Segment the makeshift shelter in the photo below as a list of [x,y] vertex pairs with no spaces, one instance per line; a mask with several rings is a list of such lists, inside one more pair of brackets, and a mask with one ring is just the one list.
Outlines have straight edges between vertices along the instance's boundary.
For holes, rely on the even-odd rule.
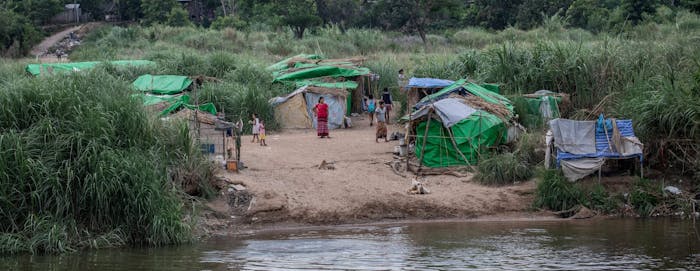
[[421,164],[430,167],[444,167],[476,164],[482,155],[494,147],[507,142],[509,138],[509,126],[512,126],[513,107],[509,100],[502,96],[473,83],[464,80],[460,80],[439,91],[426,96],[417,103],[410,117],[411,125],[410,135],[415,137],[415,153]]
[[138,77],[132,84],[135,89],[144,92],[162,95],[170,95],[180,93],[186,89],[192,84],[192,80],[186,76],[168,75],[154,75],[146,74]]
[[275,97],[269,101],[275,106],[275,116],[285,128],[316,128],[316,120],[313,116],[313,109],[320,97],[324,97],[325,102],[329,108],[329,114],[328,125],[329,129],[336,129],[343,126],[347,103],[346,102],[348,92],[341,89],[314,87],[315,86],[304,86],[284,97]]
[[197,109],[200,111],[209,113],[213,115],[217,113],[215,106],[210,103],[199,105],[194,105],[190,103],[190,96],[183,92],[192,84],[192,80],[188,77],[184,76],[170,75],[151,75],[147,74],[139,77],[132,83],[133,88],[140,92],[131,96],[142,98],[144,106],[156,107],[156,111],[159,111],[161,116],[166,116],[183,108],[193,110]]
[[344,100],[347,104],[346,107],[346,114],[353,112],[361,112],[362,105],[361,105],[363,94],[368,92],[372,75],[369,69],[360,66],[365,58],[326,59],[317,55],[305,55],[303,54],[288,58],[272,65],[266,68],[273,73],[275,82],[294,86],[298,88],[305,86],[317,88],[322,88],[334,93],[333,89],[347,92]]
[[441,79],[431,78],[419,78],[413,77],[409,79],[408,84],[404,88],[405,92],[406,91],[408,107],[412,107],[418,103],[421,99],[442,89],[453,84],[455,81]]
[[[452,90],[456,90],[467,82],[465,79],[460,80],[457,85],[454,81],[449,80],[432,78],[418,78],[414,77],[409,79],[408,84],[403,88],[406,92],[408,105],[410,107],[418,108],[419,101],[438,92],[441,92],[447,88],[452,86]],[[499,85],[495,84],[481,84],[479,90],[487,90],[496,94],[499,94]],[[448,94],[452,92],[444,92]]]
[[28,64],[25,70],[29,73],[35,76],[44,75],[60,74],[79,71],[88,70],[93,68],[99,64],[104,63],[120,67],[157,65],[155,62],[144,60],[122,60],[120,61],[113,61],[101,62],[97,61],[89,62],[57,63]]
[[631,120],[604,119],[602,113],[597,121],[579,121],[564,119],[554,119],[549,122],[553,144],[556,149],[556,161],[557,167],[561,167],[564,174],[570,181],[575,181],[600,170],[605,161],[611,159],[623,159],[638,158],[641,166],[643,162],[643,145],[635,135]]
[[552,119],[561,118],[561,110],[560,106],[568,101],[569,98],[567,94],[554,92],[547,90],[539,90],[534,93],[523,95],[523,98],[518,105],[519,109],[519,116],[522,123],[527,127],[541,127]]

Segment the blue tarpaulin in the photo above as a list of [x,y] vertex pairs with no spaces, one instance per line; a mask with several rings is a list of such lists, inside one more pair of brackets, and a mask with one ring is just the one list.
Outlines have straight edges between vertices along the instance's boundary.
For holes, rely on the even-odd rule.
[[[557,164],[558,166],[561,160],[565,160],[585,158],[594,158],[598,157],[607,158],[627,158],[638,157],[640,161],[644,158],[642,152],[634,153],[627,155],[622,154],[613,150],[611,146],[612,138],[612,124],[609,119],[604,120],[609,123],[605,127],[610,127],[608,132],[606,134],[605,129],[596,129],[595,134],[595,146],[596,152],[587,154],[575,154],[564,152],[558,149],[557,150]],[[632,120],[616,120],[617,126],[622,137],[635,137],[632,122]],[[602,124],[599,119],[600,127]]]
[[443,88],[448,86],[454,83],[454,81],[442,79],[430,78],[419,78],[413,77],[412,79],[411,77],[406,87],[406,89],[413,88]]

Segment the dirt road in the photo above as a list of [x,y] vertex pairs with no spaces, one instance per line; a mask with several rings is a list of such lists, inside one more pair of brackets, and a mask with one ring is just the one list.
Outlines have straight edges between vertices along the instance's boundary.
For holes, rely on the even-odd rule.
[[[352,223],[405,219],[472,218],[477,216],[526,212],[531,204],[534,185],[533,181],[506,187],[488,187],[472,182],[471,177],[461,178],[450,176],[427,176],[424,182],[431,193],[426,195],[412,195],[407,193],[411,183],[411,177],[404,178],[397,175],[384,163],[392,159],[392,151],[396,141],[388,143],[374,143],[374,127],[369,127],[367,119],[356,118],[353,122],[356,127],[331,131],[332,139],[319,139],[313,130],[291,131],[268,135],[268,147],[263,147],[251,142],[251,136],[244,138],[242,150],[242,159],[249,168],[237,174],[227,173],[228,178],[245,184],[255,197],[247,213],[250,223],[291,222],[306,224],[329,224]],[[335,162],[335,170],[322,170],[317,167],[323,160]],[[390,131],[400,128],[392,125]]]
[[54,59],[57,58],[53,55],[44,55],[48,49],[52,46],[65,38],[72,32],[79,30],[83,26],[81,25],[77,26],[71,27],[44,39],[44,40],[33,48],[30,53],[35,56],[42,59]]

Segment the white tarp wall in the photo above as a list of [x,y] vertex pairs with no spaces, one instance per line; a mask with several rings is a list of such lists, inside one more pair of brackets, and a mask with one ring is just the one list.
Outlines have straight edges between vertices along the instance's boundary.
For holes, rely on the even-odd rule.
[[313,109],[318,102],[319,97],[324,97],[325,104],[328,104],[329,110],[328,129],[336,129],[342,127],[346,111],[346,99],[345,97],[327,94],[320,94],[316,93],[306,92],[304,94],[306,99],[308,114],[312,116],[313,126],[315,129],[317,126],[317,121],[313,114]]

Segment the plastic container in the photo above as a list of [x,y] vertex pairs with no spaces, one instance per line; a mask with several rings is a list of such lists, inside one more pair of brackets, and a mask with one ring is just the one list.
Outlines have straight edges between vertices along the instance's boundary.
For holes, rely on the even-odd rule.
[[237,172],[238,170],[238,161],[236,160],[227,160],[226,164],[226,168],[228,171]]

